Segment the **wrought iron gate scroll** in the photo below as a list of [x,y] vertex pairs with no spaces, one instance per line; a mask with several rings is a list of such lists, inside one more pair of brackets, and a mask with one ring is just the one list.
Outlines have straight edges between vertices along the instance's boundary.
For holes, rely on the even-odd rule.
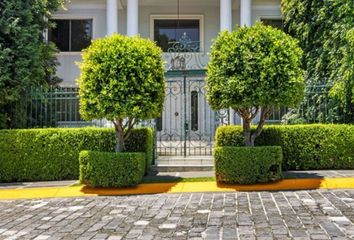
[[205,84],[205,75],[199,71],[175,71],[170,73],[166,80],[166,95],[164,109],[161,118],[156,120],[156,146],[157,154],[161,156],[179,156],[202,155],[211,155],[214,141],[214,136],[216,128],[220,125],[228,124],[228,110],[216,112],[211,109],[206,101]]

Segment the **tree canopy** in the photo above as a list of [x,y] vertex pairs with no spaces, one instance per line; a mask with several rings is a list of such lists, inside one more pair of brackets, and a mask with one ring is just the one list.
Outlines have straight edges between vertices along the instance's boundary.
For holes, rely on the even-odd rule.
[[117,134],[117,151],[124,151],[124,140],[128,138],[131,129],[139,120],[157,118],[162,113],[165,91],[164,70],[161,49],[152,41],[138,37],[131,37],[115,34],[115,35],[93,41],[91,45],[83,53],[83,61],[81,65],[81,74],[78,82],[80,86],[79,94],[80,96],[80,112],[85,120],[89,120],[106,118],[114,123]]
[[250,125],[253,118],[260,112],[260,119],[258,131],[254,135],[245,136],[246,145],[253,145],[255,138],[259,135],[265,120],[271,113],[272,106],[295,106],[303,99],[304,89],[304,73],[301,67],[301,61],[302,51],[298,46],[298,41],[283,32],[283,31],[258,23],[251,27],[241,27],[232,32],[225,31],[219,34],[212,47],[211,58],[207,70],[207,95],[208,101],[213,109],[217,110],[231,107],[242,117],[246,134],[250,134]]
[[[282,0],[282,9],[285,21],[286,28],[290,35],[294,36],[299,40],[301,48],[304,50],[303,64],[306,71],[306,81],[308,86],[317,85],[326,85],[330,87],[334,86],[332,94],[339,102],[332,104],[331,108],[341,107],[344,112],[344,119],[334,119],[335,121],[344,122],[354,122],[354,106],[353,95],[354,83],[352,71],[354,63],[354,58],[347,54],[348,50],[350,51],[353,35],[349,33],[353,30],[354,16],[354,5],[352,0],[343,0],[339,1],[335,0]],[[333,115],[328,117],[333,119]]]
[[[4,1],[0,1],[0,97],[0,128],[13,127],[22,127],[19,120],[24,118],[24,108],[27,106],[20,103],[25,103],[24,96],[29,91],[29,87],[55,83],[59,80],[54,77],[56,64],[55,54],[56,50],[53,45],[47,45],[44,40],[44,32],[49,25],[48,20],[52,12],[58,9],[64,2],[64,0],[8,0]],[[20,104],[22,107],[17,108]]]

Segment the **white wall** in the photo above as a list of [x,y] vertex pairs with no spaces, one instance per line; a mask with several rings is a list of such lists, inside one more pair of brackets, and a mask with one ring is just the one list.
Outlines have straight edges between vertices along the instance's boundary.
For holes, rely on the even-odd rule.
[[[81,16],[93,18],[93,38],[100,38],[106,36],[106,24],[105,5],[103,0],[72,0],[70,5],[67,6],[67,10],[58,11],[55,17],[77,18]],[[185,14],[190,15],[195,14],[204,16],[204,48],[205,52],[209,52],[212,41],[217,35],[219,31],[220,20],[219,11],[219,0],[203,0],[206,4],[187,4],[194,0],[180,0],[180,14]],[[160,0],[162,4],[156,4],[159,0],[154,1],[150,0],[140,0],[139,13],[139,32],[142,37],[150,38],[150,16],[162,14],[177,14],[176,1],[171,1],[167,4],[166,0]],[[58,68],[57,75],[65,80],[61,85],[75,85],[79,74],[79,69],[75,63],[81,60],[81,53],[61,53],[57,56],[61,64]],[[261,16],[280,16],[280,0],[253,0],[252,19],[254,24]],[[126,6],[123,0],[123,7],[120,4],[118,24],[119,34],[126,34]],[[234,28],[240,22],[239,5],[239,0],[234,0],[233,19],[233,24]],[[201,60],[206,63],[208,58],[207,54],[202,54]],[[152,2],[157,5],[151,6]]]

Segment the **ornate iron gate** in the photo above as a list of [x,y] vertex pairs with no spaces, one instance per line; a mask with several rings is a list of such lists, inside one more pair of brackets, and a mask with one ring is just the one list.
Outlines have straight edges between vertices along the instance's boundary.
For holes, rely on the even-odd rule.
[[178,156],[201,155],[211,155],[214,141],[214,136],[216,128],[220,125],[228,124],[228,111],[214,112],[209,106],[206,100],[205,91],[205,76],[203,72],[199,71],[176,71],[167,75],[166,84],[166,95],[163,114],[160,118],[156,120],[157,140],[156,144],[157,154],[161,156]]

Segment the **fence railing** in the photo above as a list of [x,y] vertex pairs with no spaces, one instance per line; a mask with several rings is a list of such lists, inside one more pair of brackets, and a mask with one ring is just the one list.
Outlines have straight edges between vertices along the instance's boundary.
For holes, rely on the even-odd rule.
[[305,91],[305,95],[304,99],[297,110],[298,113],[301,117],[306,123],[339,123],[343,121],[344,114],[341,109],[338,102],[334,99],[330,97],[329,93],[330,93],[331,86],[325,85],[315,85],[311,86],[307,86]]
[[[74,86],[75,87],[62,87],[40,88],[31,91],[31,100],[28,106],[27,127],[31,128],[42,127],[82,127],[87,126],[112,127],[112,123],[106,120],[84,121],[81,117],[79,111],[79,104],[78,87]],[[313,86],[306,89],[305,97],[299,108],[295,109],[298,115],[306,121],[310,123],[323,122],[337,122],[340,118],[340,114],[337,109],[333,106],[333,102],[328,95],[329,89],[328,87],[320,85],[321,86]],[[269,123],[280,123],[284,115],[288,112],[288,108],[274,108],[272,116],[266,121]]]
[[111,123],[105,120],[83,121],[79,112],[79,104],[78,87],[51,87],[47,89],[45,88],[32,89],[31,94],[31,100],[28,107],[28,122],[27,126],[32,128],[39,127],[74,127],[97,126],[104,127],[111,126]]

